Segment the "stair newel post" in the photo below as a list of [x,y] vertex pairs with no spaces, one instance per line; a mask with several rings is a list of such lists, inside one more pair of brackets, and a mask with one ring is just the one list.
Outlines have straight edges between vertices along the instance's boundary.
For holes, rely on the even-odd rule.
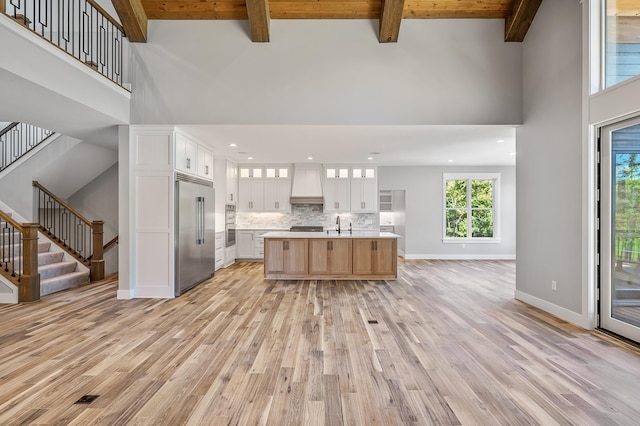
[[34,223],[26,223],[22,225],[23,230],[22,235],[22,243],[23,257],[22,261],[23,269],[19,287],[18,298],[19,302],[31,302],[40,300],[40,276],[38,270],[38,233],[39,225]]
[[93,243],[91,259],[90,276],[91,281],[96,281],[104,279],[104,270],[103,247],[103,231],[104,221],[98,220],[92,222],[92,239]]

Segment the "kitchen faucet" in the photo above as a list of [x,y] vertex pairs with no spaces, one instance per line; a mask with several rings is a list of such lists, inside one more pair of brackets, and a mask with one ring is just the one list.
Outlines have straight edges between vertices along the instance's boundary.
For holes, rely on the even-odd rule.
[[340,216],[337,216],[336,222],[337,226],[337,231],[339,235],[341,231],[340,219]]

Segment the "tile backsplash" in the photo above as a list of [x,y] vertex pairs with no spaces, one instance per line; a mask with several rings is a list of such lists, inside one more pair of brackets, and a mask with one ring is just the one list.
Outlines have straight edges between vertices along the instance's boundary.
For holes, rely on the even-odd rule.
[[379,229],[379,215],[376,213],[332,213],[324,212],[322,206],[318,205],[293,205],[290,212],[283,213],[267,212],[254,213],[246,212],[238,212],[236,215],[236,223],[237,229],[287,229],[292,226],[303,225],[323,226],[326,229],[335,229],[336,223],[336,217],[340,215],[342,229],[348,229],[350,222],[354,230],[375,230]]

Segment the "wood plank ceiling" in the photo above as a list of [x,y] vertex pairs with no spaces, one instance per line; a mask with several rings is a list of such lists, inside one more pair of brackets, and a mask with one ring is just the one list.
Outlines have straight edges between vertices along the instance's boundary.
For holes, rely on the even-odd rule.
[[380,19],[379,42],[397,42],[402,19],[433,19],[452,18],[505,19],[505,41],[522,42],[542,0],[356,0],[112,0],[129,39],[134,42],[146,42],[146,30],[147,20],[198,20],[202,19],[249,20],[251,40],[255,42],[269,42],[269,19]]

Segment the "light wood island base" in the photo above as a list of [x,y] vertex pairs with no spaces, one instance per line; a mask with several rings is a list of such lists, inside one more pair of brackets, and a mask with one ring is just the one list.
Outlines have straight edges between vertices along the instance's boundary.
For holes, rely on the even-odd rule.
[[390,237],[380,238],[341,237],[287,238],[271,237],[265,234],[264,257],[264,279],[293,280],[352,280],[356,279],[371,280],[397,280],[397,238]]

